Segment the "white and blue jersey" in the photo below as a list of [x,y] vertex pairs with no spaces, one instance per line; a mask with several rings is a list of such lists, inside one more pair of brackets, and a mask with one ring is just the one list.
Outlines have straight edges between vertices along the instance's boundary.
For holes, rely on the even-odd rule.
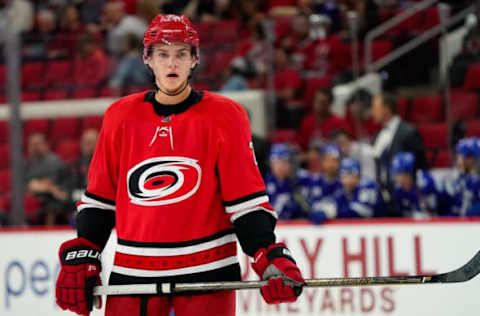
[[445,182],[445,189],[449,207],[447,212],[443,212],[439,215],[448,216],[457,216],[461,217],[470,216],[476,216],[480,215],[480,180],[478,176],[473,174],[456,173],[452,179],[447,179]]
[[308,195],[310,178],[308,172],[304,170],[299,170],[296,174],[296,178],[288,178],[283,181],[279,181],[272,173],[267,174],[265,181],[267,193],[271,204],[276,211],[279,219],[294,219],[304,217],[302,207],[295,197],[296,194],[300,194],[306,200]]
[[310,205],[320,200],[327,198],[332,198],[338,191],[342,190],[342,186],[339,180],[337,179],[332,180],[328,180],[324,177],[320,175],[312,175],[309,185],[310,186],[309,193],[309,197]]
[[385,210],[384,202],[378,185],[373,181],[369,179],[362,179],[350,195],[343,188],[336,197],[335,200],[337,207],[337,218],[369,218],[382,216]]

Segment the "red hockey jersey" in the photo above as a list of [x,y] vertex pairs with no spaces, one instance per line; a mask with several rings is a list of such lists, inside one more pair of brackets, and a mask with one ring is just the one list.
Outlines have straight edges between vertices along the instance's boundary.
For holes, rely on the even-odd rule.
[[[113,104],[106,112],[96,149],[90,167],[87,190],[77,206],[78,211],[93,208],[115,211],[117,237],[118,241],[112,273],[129,277],[164,278],[214,271],[238,264],[236,256],[236,240],[232,224],[237,218],[254,211],[262,210],[276,216],[268,201],[263,181],[256,165],[247,115],[242,106],[227,98],[206,91],[202,93],[192,92],[184,105],[175,105],[179,112],[169,115],[159,113],[148,99],[153,97],[153,92],[130,95]],[[194,94],[199,98],[196,102],[190,100]]]

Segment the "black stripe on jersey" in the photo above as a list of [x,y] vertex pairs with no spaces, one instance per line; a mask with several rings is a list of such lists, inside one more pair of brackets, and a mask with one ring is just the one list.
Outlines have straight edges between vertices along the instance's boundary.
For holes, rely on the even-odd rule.
[[84,192],[85,196],[103,203],[106,204],[110,205],[115,206],[115,201],[108,199],[104,198],[94,194],[87,191]]
[[255,193],[230,201],[223,201],[223,205],[227,207],[229,206],[233,206],[253,199],[259,197],[264,196],[266,195],[266,191],[260,191]]
[[115,225],[115,212],[113,211],[96,208],[84,208],[81,212],[77,213],[76,221],[77,231],[78,237],[82,237],[92,242],[97,245],[103,250],[108,240],[112,230]]
[[118,238],[118,244],[121,245],[136,247],[153,248],[171,248],[191,246],[200,244],[220,238],[229,234],[234,234],[234,229],[230,229],[205,237],[188,241],[176,242],[145,242],[131,241]]
[[[231,281],[240,281],[241,279],[240,267],[238,263],[234,263],[225,267],[209,271],[201,272],[190,274],[165,277],[139,277],[129,276],[114,272],[111,272],[109,281],[109,285],[143,284],[160,283],[183,283],[206,282]],[[177,294],[172,295],[188,295],[203,294],[207,292],[184,292]]]

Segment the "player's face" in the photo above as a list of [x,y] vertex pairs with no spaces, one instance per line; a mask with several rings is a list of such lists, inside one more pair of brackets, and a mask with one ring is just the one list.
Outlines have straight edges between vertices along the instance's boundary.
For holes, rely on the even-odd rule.
[[285,159],[284,159],[275,158],[270,160],[271,164],[271,168],[272,172],[275,177],[276,178],[280,180],[286,179],[290,174],[291,170],[290,163]]
[[411,174],[407,173],[397,173],[394,177],[394,181],[396,185],[401,187],[403,190],[407,191],[411,189],[413,185],[413,178]]
[[459,170],[463,173],[468,173],[472,170],[474,170],[475,165],[475,161],[473,157],[464,156],[459,154],[456,158],[456,165],[458,169]]
[[358,184],[358,183],[360,179],[358,175],[345,173],[341,175],[340,180],[346,192],[349,193],[353,192],[353,191]]
[[169,93],[174,93],[184,88],[184,87],[192,69],[196,63],[196,59],[191,53],[191,46],[184,44],[174,44],[170,45],[164,44],[154,44],[151,53],[147,60],[148,65],[151,67],[155,75],[156,83],[160,89]]
[[383,105],[383,101],[381,96],[378,95],[374,97],[372,104],[371,113],[373,120],[377,123],[383,123],[385,115],[385,108]]
[[337,176],[340,163],[338,158],[332,155],[324,155],[322,161],[322,170],[324,174],[331,178],[335,178]]

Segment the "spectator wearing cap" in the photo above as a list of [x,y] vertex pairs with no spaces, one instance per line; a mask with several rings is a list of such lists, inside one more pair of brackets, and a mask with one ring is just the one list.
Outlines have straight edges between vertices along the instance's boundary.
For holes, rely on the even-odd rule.
[[393,177],[394,188],[393,191],[393,205],[397,211],[397,215],[405,217],[412,217],[416,219],[426,218],[437,211],[441,199],[440,192],[437,187],[433,178],[428,171],[420,170],[415,171],[415,158],[411,152],[399,152],[393,158],[391,164],[391,173]]
[[341,129],[348,130],[348,126],[344,119],[336,115],[331,112],[331,107],[333,100],[333,95],[331,89],[318,89],[315,93],[313,100],[313,112],[304,118],[301,124],[299,134],[298,141],[302,149],[304,150],[327,143],[330,135],[333,131]]
[[414,168],[426,170],[428,167],[425,154],[425,151],[422,139],[416,127],[402,120],[398,114],[396,99],[391,95],[387,93],[376,95],[373,99],[371,114],[373,119],[378,123],[382,125],[382,129],[377,135],[374,142],[374,152],[376,160],[376,178],[381,187],[383,196],[387,204],[391,202],[391,195],[393,188],[390,171],[390,166],[393,156],[400,152],[410,152],[414,155],[416,163]]
[[455,148],[456,154],[455,169],[452,175],[445,178],[445,190],[449,208],[439,214],[445,216],[457,216],[461,217],[470,216],[476,216],[480,215],[480,180],[476,172],[475,168],[480,156],[480,140],[477,138],[464,138],[459,141]]
[[310,180],[308,172],[304,170],[296,170],[293,158],[293,152],[289,145],[281,143],[277,143],[272,145],[269,157],[271,172],[267,174],[265,181],[268,196],[272,204],[278,215],[279,219],[295,219],[303,217],[307,208],[308,184]]

